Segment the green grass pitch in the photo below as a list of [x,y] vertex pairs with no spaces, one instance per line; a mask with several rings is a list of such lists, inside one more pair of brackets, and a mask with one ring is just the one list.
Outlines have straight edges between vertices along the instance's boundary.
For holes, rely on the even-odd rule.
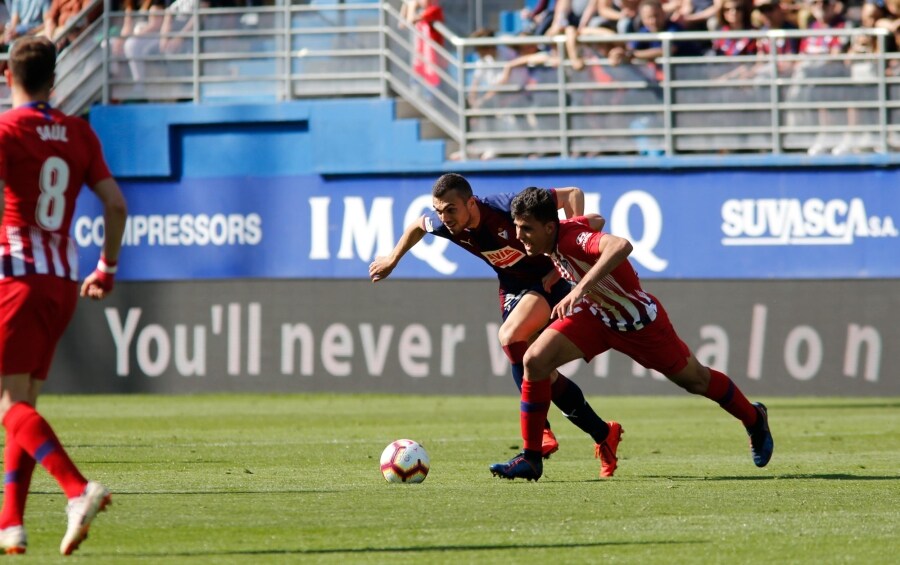
[[[743,427],[709,401],[687,395],[662,398],[612,397],[590,399],[604,417],[620,421],[625,429],[617,475],[600,481],[591,441],[552,408],[550,417],[561,444],[538,484],[492,478],[487,465],[511,457],[519,448],[518,403],[515,397],[428,397],[373,395],[233,395],[189,396],[46,396],[40,407],[87,476],[107,484],[113,493],[113,506],[95,520],[90,536],[73,558],[56,554],[65,527],[63,494],[41,468],[35,474],[26,520],[30,546],[24,560],[39,562],[224,564],[229,563],[584,563],[588,564],[763,563],[897,563],[900,543],[900,399],[767,399],[776,447],[772,463],[762,470],[752,464]],[[429,478],[420,485],[387,484],[380,475],[377,458],[391,440],[408,437],[424,443],[433,462]]]

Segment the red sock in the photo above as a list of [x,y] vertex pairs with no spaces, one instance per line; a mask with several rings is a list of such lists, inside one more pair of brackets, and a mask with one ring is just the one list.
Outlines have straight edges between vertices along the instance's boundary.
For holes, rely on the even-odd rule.
[[742,422],[745,427],[751,426],[757,421],[758,411],[747,399],[741,391],[727,375],[710,368],[710,382],[705,396],[717,402],[722,408]]
[[35,460],[14,441],[11,434],[7,432],[4,453],[4,472],[5,470],[3,505],[0,511],[0,529],[23,524],[24,520],[25,505],[35,464]]
[[544,426],[549,409],[551,397],[551,389],[550,378],[539,381],[523,381],[520,408],[520,421],[521,431],[524,443],[524,450],[541,452],[542,438]]
[[8,433],[27,453],[44,467],[58,482],[68,498],[72,498],[82,495],[87,482],[69,457],[50,426],[31,405],[19,401],[10,408],[3,420]]

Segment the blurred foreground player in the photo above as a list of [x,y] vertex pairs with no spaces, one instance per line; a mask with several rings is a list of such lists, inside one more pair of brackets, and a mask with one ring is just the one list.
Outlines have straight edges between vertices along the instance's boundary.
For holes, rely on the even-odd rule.
[[[499,340],[512,366],[512,374],[520,391],[524,372],[523,358],[530,342],[548,323],[552,306],[569,293],[571,285],[560,277],[547,257],[539,256],[529,257],[516,237],[509,206],[515,193],[497,194],[481,198],[474,196],[469,182],[461,175],[450,173],[437,178],[432,190],[434,211],[424,215],[409,225],[389,256],[375,258],[368,269],[371,279],[376,282],[390,275],[402,257],[428,233],[448,239],[489,264],[497,274],[500,283],[499,296],[503,322],[499,331]],[[591,436],[595,443],[595,457],[601,460],[600,477],[611,477],[617,466],[616,449],[622,434],[622,427],[616,422],[606,422],[599,418],[585,398],[581,389],[566,377],[554,371],[552,377],[552,401],[572,423]],[[547,191],[553,202],[554,214],[562,207],[567,217],[583,214],[584,196],[580,188],[569,187]],[[558,443],[550,430],[544,410],[539,453],[546,458],[558,449]]]
[[542,462],[539,454],[541,427],[551,399],[551,375],[556,368],[580,357],[588,360],[610,349],[620,351],[648,368],[657,370],[686,391],[712,399],[744,425],[749,436],[753,461],[759,467],[765,466],[771,458],[774,445],[768,426],[766,407],[760,403],[751,404],[728,376],[701,364],[677,335],[661,303],[642,289],[637,274],[627,258],[633,248],[629,241],[601,231],[602,225],[590,218],[558,219],[553,195],[546,190],[532,187],[524,190],[512,200],[511,209],[519,239],[530,256],[539,255],[549,256],[563,276],[575,284],[570,293],[553,307],[553,321],[530,346],[525,356],[525,374],[522,388],[520,421],[525,451],[508,462],[494,464],[489,468],[496,477],[536,480],[542,476]]
[[56,47],[43,36],[18,39],[11,50],[5,76],[12,93],[13,108],[0,116],[0,178],[4,187],[0,227],[0,417],[6,430],[4,499],[0,519],[0,546],[8,553],[25,553],[27,541],[23,524],[26,499],[36,460],[57,480],[68,499],[68,525],[59,550],[69,556],[86,537],[92,520],[111,500],[106,487],[84,478],[47,422],[35,409],[37,398],[48,373],[56,346],[74,312],[79,292],[76,247],[69,235],[76,199],[83,185],[88,185],[104,205],[105,239],[98,267],[81,285],[81,295],[100,300],[111,292],[127,214],[125,199],[106,166],[98,138],[85,120],[66,116],[48,104],[54,79]]

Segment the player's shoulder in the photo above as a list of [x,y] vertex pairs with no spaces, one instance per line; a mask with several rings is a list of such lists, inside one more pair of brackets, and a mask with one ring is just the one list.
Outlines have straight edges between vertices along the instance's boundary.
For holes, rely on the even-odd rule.
[[20,108],[13,108],[0,113],[0,124],[5,125],[12,124],[22,119],[23,113]]
[[589,218],[585,216],[573,216],[575,217],[560,220],[560,229],[568,231],[580,231],[586,229],[591,230]]
[[508,214],[511,209],[511,203],[516,194],[509,192],[507,193],[496,193],[483,196],[476,196],[476,200],[484,207]]
[[561,245],[565,247],[571,246],[575,246],[579,248],[586,249],[590,240],[596,235],[601,233],[592,229],[590,225],[589,219],[583,216],[576,216],[572,218],[560,220],[558,239]]

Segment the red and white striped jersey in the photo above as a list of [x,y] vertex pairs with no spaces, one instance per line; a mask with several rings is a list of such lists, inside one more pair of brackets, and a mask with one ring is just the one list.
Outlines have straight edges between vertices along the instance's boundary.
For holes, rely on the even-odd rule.
[[[598,282],[589,290],[587,298],[599,307],[601,320],[611,328],[621,331],[639,330],[656,318],[658,309],[657,299],[643,290],[636,272],[630,262],[626,259],[609,274]],[[578,283],[600,257],[599,242],[606,234],[592,230],[586,217],[576,217],[560,222],[556,246],[550,256],[562,277],[574,283]]]
[[42,274],[77,280],[78,276],[76,247],[69,234],[78,194],[85,184],[92,186],[111,176],[96,135],[84,119],[68,116],[44,103],[30,103],[0,114],[0,178],[3,182],[3,216],[0,225],[0,277]]

